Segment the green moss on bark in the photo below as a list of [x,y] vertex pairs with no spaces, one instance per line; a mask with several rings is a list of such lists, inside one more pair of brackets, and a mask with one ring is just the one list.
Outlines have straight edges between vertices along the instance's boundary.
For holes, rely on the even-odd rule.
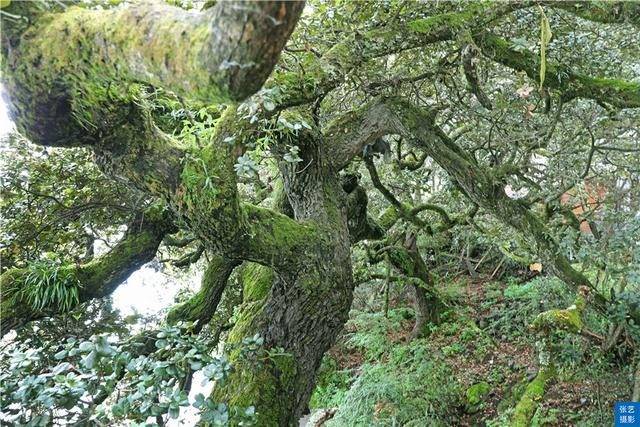
[[226,401],[228,405],[239,407],[257,406],[257,424],[267,426],[283,425],[281,418],[292,404],[280,394],[294,387],[297,370],[297,365],[292,355],[276,350],[259,349],[256,353],[247,355],[242,348],[242,339],[252,336],[259,327],[260,317],[275,278],[275,272],[270,268],[254,263],[247,263],[242,266],[239,276],[243,287],[243,302],[235,324],[228,337],[226,345],[231,349],[228,353],[229,360],[234,366],[234,371],[226,383],[214,390],[213,395],[214,399]]
[[[198,322],[195,328],[197,332],[219,312],[218,307],[228,284],[229,277],[239,262],[218,256],[213,256],[206,268],[201,281],[201,286],[197,293],[186,301],[172,308],[167,315],[167,323],[174,323],[179,321]],[[220,317],[225,317],[225,313]]]
[[267,296],[275,278],[275,273],[271,268],[255,263],[247,263],[243,268],[241,274],[241,281],[243,285],[243,300],[246,302],[254,302],[262,300]]
[[[125,236],[107,253],[85,264],[64,266],[66,276],[73,277],[78,284],[78,298],[74,305],[95,298],[105,297],[115,290],[127,277],[141,266],[152,260],[165,234],[174,231],[171,215],[162,204],[153,204],[143,214],[139,214],[129,226]],[[6,271],[1,277],[2,291],[2,312],[3,334],[7,329],[41,317],[46,313],[56,313],[60,311],[59,305],[55,304],[36,310],[21,298],[14,297],[20,292],[21,284],[29,273],[29,268]]]
[[[546,73],[545,86],[562,91],[568,99],[579,97],[592,99],[621,108],[635,108],[640,107],[640,83],[626,81],[622,80],[587,76],[576,72],[567,67],[547,61],[546,66]],[[474,35],[474,39],[485,55],[515,70],[523,71],[533,80],[538,79],[540,60],[537,54],[529,51],[516,51],[511,47],[509,42],[493,34],[483,33]]]
[[556,374],[553,366],[550,366],[541,368],[534,380],[528,384],[523,394],[515,408],[514,414],[510,422],[510,427],[526,427],[530,425],[530,421],[544,396],[545,390],[548,383]]

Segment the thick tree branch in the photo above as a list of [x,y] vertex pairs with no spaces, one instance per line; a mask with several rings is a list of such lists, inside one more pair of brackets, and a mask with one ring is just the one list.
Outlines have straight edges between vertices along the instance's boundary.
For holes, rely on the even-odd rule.
[[[61,13],[34,19],[34,14],[41,14],[41,8],[20,4],[29,2],[13,2],[5,11],[17,15],[25,15],[32,20],[32,26],[21,39],[10,40],[15,46],[3,46],[4,54],[11,49],[35,49],[40,57],[39,67],[49,75],[56,72],[63,82],[73,74],[79,79],[81,73],[86,76],[90,64],[97,68],[117,70],[115,77],[130,81],[142,81],[207,101],[241,100],[257,91],[271,72],[304,7],[303,1],[224,1],[202,12],[188,11],[162,3],[136,2],[127,7],[107,10],[95,10],[72,7]],[[76,45],[79,49],[68,49]]]
[[545,1],[544,5],[550,7],[564,10],[572,14],[591,21],[602,23],[628,23],[636,26],[640,26],[640,3],[632,1],[609,1],[605,2],[599,1]]
[[357,178],[352,176],[356,183],[352,186],[346,185],[343,179],[343,188],[347,194],[347,215],[350,238],[352,244],[365,239],[379,239],[384,236],[385,230],[377,224],[375,220],[369,216],[367,211],[368,199],[366,191],[357,182]]
[[[576,72],[565,66],[547,61],[544,86],[561,91],[565,100],[576,98],[592,99],[602,104],[609,104],[619,108],[640,108],[640,83],[629,82],[622,80],[590,77]],[[537,80],[539,76],[540,62],[539,56],[529,51],[517,51],[511,48],[509,42],[493,34],[485,32],[473,35],[474,39],[484,55],[493,60],[515,70],[524,72],[532,79]]]
[[328,142],[332,144],[330,158],[334,167],[339,170],[345,167],[355,157],[362,154],[365,146],[371,144],[379,138],[391,133],[401,125],[393,115],[388,114],[387,107],[376,99],[360,108],[340,116],[324,129],[323,134]]
[[185,321],[196,322],[195,331],[199,332],[209,321],[216,312],[229,278],[234,269],[241,263],[218,256],[214,256],[207,266],[203,276],[200,289],[195,295],[185,302],[171,309],[167,316],[168,322],[173,323],[177,321]]
[[[73,266],[69,273],[79,284],[77,304],[96,298],[101,298],[109,295],[135,271],[143,265],[153,259],[161,242],[165,235],[175,231],[171,214],[162,205],[154,205],[145,211],[139,214],[129,226],[123,238],[107,253],[87,263]],[[1,309],[1,333],[3,334],[14,328],[19,327],[29,321],[57,313],[61,308],[50,306],[40,310],[36,309],[25,300],[23,289],[26,285],[24,282],[30,272],[29,268],[8,270],[0,278],[2,296]]]

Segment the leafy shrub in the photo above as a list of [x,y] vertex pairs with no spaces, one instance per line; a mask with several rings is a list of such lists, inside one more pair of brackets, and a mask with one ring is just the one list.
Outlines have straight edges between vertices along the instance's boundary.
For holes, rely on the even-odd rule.
[[392,425],[415,426],[428,426],[450,425],[463,400],[461,387],[455,379],[449,366],[430,349],[425,339],[411,341],[408,345],[398,345],[390,348],[387,360],[377,364],[369,363],[362,366],[362,372],[353,385],[333,419],[328,422],[326,426],[387,426]]
[[0,419],[15,425],[39,426],[88,424],[104,425],[144,423],[149,417],[165,416],[178,419],[181,408],[191,405],[198,409],[202,420],[214,425],[226,425],[230,420],[245,425],[253,418],[253,408],[229,408],[200,394],[191,402],[182,386],[190,372],[201,371],[207,380],[224,381],[231,367],[223,357],[211,356],[208,344],[200,337],[187,332],[193,325],[179,325],[174,327],[164,327],[153,335],[133,338],[127,341],[113,342],[108,335],[96,335],[85,341],[70,339],[59,345],[53,365],[46,359],[41,351],[22,345],[0,358]]

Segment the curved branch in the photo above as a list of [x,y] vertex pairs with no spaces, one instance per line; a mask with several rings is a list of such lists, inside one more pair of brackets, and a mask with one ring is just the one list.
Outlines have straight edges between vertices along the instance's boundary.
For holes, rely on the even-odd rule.
[[470,90],[475,96],[479,103],[488,110],[492,110],[492,105],[490,100],[481,87],[477,73],[476,65],[478,48],[471,43],[469,43],[462,47],[462,57],[464,74],[470,88]]
[[331,145],[329,158],[336,169],[341,170],[355,157],[362,154],[365,146],[371,144],[379,138],[390,133],[400,125],[393,116],[388,114],[387,107],[376,99],[358,109],[342,115],[328,125],[323,132],[324,137]]
[[171,309],[167,316],[167,322],[172,323],[180,321],[198,322],[195,326],[195,332],[199,332],[209,321],[216,312],[229,278],[234,269],[240,264],[240,262],[224,258],[216,255],[208,264],[203,276],[200,289],[195,295],[185,302]]
[[[38,19],[42,9],[16,1],[10,4],[6,11],[30,19],[32,26],[22,39],[14,39],[3,43],[4,54],[8,51],[8,42],[21,49],[36,49],[41,58],[40,68],[48,68],[47,75],[57,68],[61,76],[90,70],[78,62],[80,58],[87,64],[113,70],[118,69],[118,75],[132,81],[141,81],[209,101],[241,100],[256,92],[270,74],[304,7],[304,1],[275,1],[219,2],[213,7],[201,12],[190,11],[160,3],[138,2],[127,7],[104,10],[95,10],[73,7],[50,17]],[[51,40],[55,40],[60,49],[51,47]]]
[[374,186],[385,198],[392,205],[396,208],[401,210],[404,208],[402,203],[392,194],[392,192],[383,185],[379,177],[377,170],[371,157],[365,157],[364,162],[366,167],[369,172],[371,180]]
[[173,261],[172,263],[174,267],[181,268],[186,267],[198,261],[204,252],[205,248],[202,244],[198,244],[193,252],[189,252],[182,257],[178,259]]
[[[416,106],[407,101],[396,99],[383,99],[378,101],[378,109],[385,108],[385,123],[401,124],[394,128],[386,128],[387,132],[403,136],[412,144],[424,150],[436,162],[442,167],[473,202],[494,215],[502,221],[530,237],[536,242],[540,251],[548,257],[557,275],[564,281],[576,289],[581,286],[595,288],[585,275],[574,269],[569,261],[561,252],[557,244],[547,232],[542,221],[523,204],[508,197],[504,190],[504,185],[487,170],[483,169],[466,153],[462,150],[436,125],[433,112]],[[607,303],[604,297],[596,293],[595,305],[602,311],[606,310]],[[394,222],[399,214],[397,211],[385,216],[389,218],[381,218],[381,222]]]
[[442,218],[444,225],[449,227],[457,224],[451,218],[448,214],[445,209],[440,206],[433,204],[429,203],[425,203],[415,207],[411,210],[411,214],[416,215],[421,212],[427,210],[432,211],[438,214]]
[[609,23],[613,24],[626,23],[636,26],[640,26],[640,4],[633,1],[610,1],[606,2],[596,1],[547,1],[543,3],[549,7],[562,9],[581,18],[592,21],[602,23]]
[[[609,104],[619,108],[640,108],[640,83],[630,82],[623,80],[591,77],[574,71],[568,67],[558,64],[548,62],[546,66],[545,86],[562,91],[565,99],[581,98],[592,99],[602,104]],[[485,56],[512,69],[525,72],[532,79],[537,79],[540,67],[540,59],[538,55],[528,51],[517,51],[511,48],[509,42],[491,33],[483,32],[473,36],[474,40]]]
[[[160,244],[165,235],[175,231],[171,214],[161,205],[155,205],[138,215],[129,225],[124,237],[107,253],[85,264],[72,266],[69,273],[79,284],[77,305],[95,298],[101,298],[109,295],[135,271],[154,258]],[[11,329],[19,327],[28,322],[59,312],[61,307],[48,306],[41,310],[35,308],[24,299],[21,289],[29,272],[28,268],[8,270],[0,276],[2,298],[0,318],[2,335]]]
[[366,191],[362,187],[358,185],[356,180],[354,188],[346,188],[343,181],[343,188],[347,193],[347,215],[350,238],[352,244],[365,239],[379,239],[384,236],[385,230],[372,218],[367,214],[368,199]]

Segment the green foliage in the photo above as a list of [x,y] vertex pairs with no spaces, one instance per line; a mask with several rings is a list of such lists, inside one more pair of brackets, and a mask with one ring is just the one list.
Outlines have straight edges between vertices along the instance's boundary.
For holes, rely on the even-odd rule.
[[540,69],[539,73],[540,79],[540,89],[542,89],[544,83],[546,71],[547,62],[546,57],[546,53],[547,47],[552,37],[552,33],[550,27],[549,21],[543,9],[540,6],[541,21],[540,26],[541,30],[540,43]]
[[[352,388],[352,374],[325,358],[311,406],[341,406],[334,425],[447,425],[462,409],[465,397],[457,379],[465,375],[446,366],[460,361],[487,364],[505,342],[521,351],[534,345],[530,325],[539,313],[566,308],[575,300],[575,290],[548,276],[554,256],[566,256],[611,303],[605,316],[587,308],[583,325],[603,337],[619,324],[624,329],[615,357],[603,354],[582,338],[565,333],[553,335],[560,380],[625,372],[611,368],[638,348],[640,326],[632,317],[640,308],[640,232],[637,139],[638,110],[617,108],[625,102],[637,105],[640,33],[624,23],[612,26],[577,19],[549,2],[542,13],[525,3],[493,15],[505,5],[498,2],[400,2],[312,1],[267,87],[228,113],[222,146],[210,147],[221,124],[222,105],[194,105],[188,96],[172,96],[156,81],[153,88],[124,74],[129,58],[112,57],[114,67],[84,66],[95,40],[74,23],[89,15],[77,10],[53,25],[60,31],[69,31],[76,50],[58,49],[40,34],[30,34],[40,41],[26,52],[23,83],[59,79],[73,87],[70,109],[86,134],[96,129],[105,146],[95,151],[117,151],[124,147],[106,137],[112,129],[130,125],[127,114],[143,106],[144,115],[133,118],[149,124],[153,141],[135,151],[134,164],[148,168],[148,150],[161,130],[188,150],[176,180],[189,191],[181,198],[160,188],[151,192],[187,205],[180,225],[198,231],[222,224],[225,236],[247,222],[267,221],[257,208],[246,207],[237,222],[226,205],[260,204],[281,177],[276,166],[301,172],[311,164],[321,185],[330,184],[339,173],[324,167],[338,145],[332,135],[323,134],[320,146],[307,151],[306,136],[342,119],[371,100],[398,96],[434,111],[435,123],[450,140],[448,148],[438,141],[427,144],[469,158],[469,167],[448,168],[406,136],[389,138],[391,156],[375,160],[381,181],[402,205],[435,204],[459,224],[445,230],[440,216],[429,210],[416,213],[424,228],[399,217],[381,245],[399,245],[408,232],[418,233],[417,244],[438,287],[458,305],[444,316],[444,324],[429,327],[431,341],[403,343],[415,317],[413,309],[404,308],[406,277],[394,277],[388,319],[380,311],[379,280],[368,277],[385,272],[366,260],[381,247],[367,242],[355,247],[352,259],[358,281],[370,281],[355,292],[359,304],[347,326],[346,349],[362,353],[366,363]],[[92,239],[111,237],[144,197],[104,175],[94,166],[87,150],[35,148],[19,137],[11,136],[3,153],[0,210],[0,252],[4,268],[24,267],[28,270],[17,297],[38,310],[67,310],[77,303],[79,288],[72,265],[37,261],[50,250],[78,263],[88,262]],[[14,415],[17,422],[49,423],[47,405],[80,407],[72,421],[86,418],[107,423],[145,422],[149,415],[175,416],[188,403],[178,384],[188,370],[202,369],[217,382],[226,379],[228,365],[214,359],[201,338],[183,337],[172,329],[156,334],[151,355],[135,357],[111,336],[66,344],[52,351],[70,362],[48,366],[33,347],[15,354],[15,362],[6,362],[6,403],[24,404]],[[258,264],[244,269],[245,309],[237,317],[231,337],[243,343],[239,354],[252,356],[264,344],[259,336],[241,339],[266,301],[276,272]],[[150,35],[111,27],[127,46],[155,50],[142,53],[165,60],[161,70],[172,81],[172,71],[191,70],[190,49],[175,50],[171,30]],[[473,60],[480,72],[478,82],[494,107],[490,111],[469,95],[469,81],[461,69],[459,50],[480,29],[495,34]],[[253,418],[252,408],[236,410],[200,395],[195,403],[206,423],[221,424]],[[509,377],[506,366],[492,366],[467,390],[466,403],[477,405],[490,383],[497,391]],[[369,201],[365,214],[375,219],[390,207],[356,159],[348,167],[360,176]],[[279,368],[283,385],[295,374],[295,360],[279,348],[243,359],[249,364],[268,361]],[[112,406],[100,405],[95,416],[79,398],[104,392],[118,397]],[[520,269],[535,261],[543,265],[542,275],[526,283],[522,277],[486,283],[486,279],[525,274]],[[273,232],[250,237],[278,242],[296,238],[295,228],[273,226]],[[482,188],[485,174],[491,190],[471,204],[469,190],[460,187],[461,175]],[[258,376],[258,387],[243,378],[237,384],[258,393],[277,385],[273,377]],[[31,102],[13,108],[39,122],[38,96]],[[524,228],[513,204],[541,222],[535,230]],[[589,207],[574,221],[559,213],[561,207]],[[600,233],[584,234],[573,227],[585,217]],[[532,418],[538,423],[553,422],[554,412],[539,409]],[[591,211],[592,189],[602,185],[607,192]],[[479,280],[466,281],[467,262],[478,268]],[[290,100],[291,92],[312,93],[319,96]],[[478,294],[482,300],[475,312],[466,306]],[[482,205],[473,218],[463,214],[477,202]],[[195,7],[190,0],[171,0],[185,9]],[[49,65],[30,74],[32,64],[50,61]],[[245,135],[236,125],[258,125]],[[197,47],[203,33],[187,40]],[[369,121],[351,125],[352,129],[367,128]],[[99,19],[86,25],[95,30]]]
[[[197,408],[202,419],[216,425],[226,425],[230,422],[246,425],[251,422],[254,412],[252,408],[229,408],[199,394],[192,403],[183,389],[184,380],[195,371],[201,371],[208,381],[223,382],[232,368],[223,357],[212,356],[205,340],[189,332],[192,325],[181,324],[175,327],[164,327],[150,337],[135,337],[118,343],[106,335],[98,335],[84,341],[71,338],[59,345],[54,357],[56,364],[49,364],[38,349],[30,348],[26,345],[19,346],[1,359],[0,389],[2,416],[13,423],[32,426],[63,425],[70,423],[86,422],[90,424],[143,423],[150,417],[179,418],[181,408],[191,405]],[[113,401],[104,399],[114,393],[116,397]],[[53,413],[62,413],[62,417],[51,418]]]
[[356,380],[333,419],[328,422],[327,426],[385,426],[389,425],[420,426],[428,425],[439,426],[449,425],[462,401],[462,391],[451,370],[446,364],[429,346],[427,340],[416,340],[406,345],[398,345],[391,348],[388,354],[388,358],[377,363],[367,363],[361,367],[361,373]]
[[91,160],[91,154],[88,150],[79,148],[67,149],[35,146],[16,133],[11,133],[1,138],[0,142],[4,150],[0,160],[0,252],[3,270],[13,267],[23,267],[39,259],[47,252],[62,254],[65,260],[79,260],[86,256],[88,242],[98,238],[108,238],[117,233],[119,227],[127,222],[132,210],[144,200],[138,191],[124,186],[121,182],[107,178]]
[[400,330],[402,323],[413,316],[411,309],[401,308],[389,310],[388,318],[381,312],[370,313],[362,312],[352,312],[352,316],[346,328],[354,328],[355,332],[349,335],[346,343],[347,347],[361,349],[367,359],[378,359],[389,350],[390,340],[390,335]]
[[18,285],[19,289],[14,296],[18,302],[26,302],[35,311],[49,310],[54,309],[61,312],[68,311],[79,302],[79,292],[81,285],[75,277],[74,266],[62,263],[58,261],[45,259],[38,261],[34,261],[29,264],[25,274]]
[[201,147],[209,143],[214,133],[216,123],[219,118],[221,113],[218,108],[212,106],[210,107],[203,107],[196,111],[183,108],[171,108],[169,114],[174,126],[176,121],[179,121],[179,125],[172,130],[178,140],[186,146],[195,147]]
[[352,372],[349,370],[340,370],[336,360],[326,355],[323,359],[322,364],[318,372],[318,378],[316,382],[316,386],[309,405],[311,409],[322,408],[332,408],[340,406],[343,402],[348,393],[350,387],[353,382]]
[[566,285],[558,279],[540,276],[522,284],[518,283],[516,279],[512,279],[511,283],[503,291],[498,289],[492,294],[495,299],[488,299],[482,303],[489,311],[489,316],[492,320],[489,330],[495,336],[505,335],[512,338],[526,337],[529,333],[529,326],[540,312],[570,306],[574,297]]

